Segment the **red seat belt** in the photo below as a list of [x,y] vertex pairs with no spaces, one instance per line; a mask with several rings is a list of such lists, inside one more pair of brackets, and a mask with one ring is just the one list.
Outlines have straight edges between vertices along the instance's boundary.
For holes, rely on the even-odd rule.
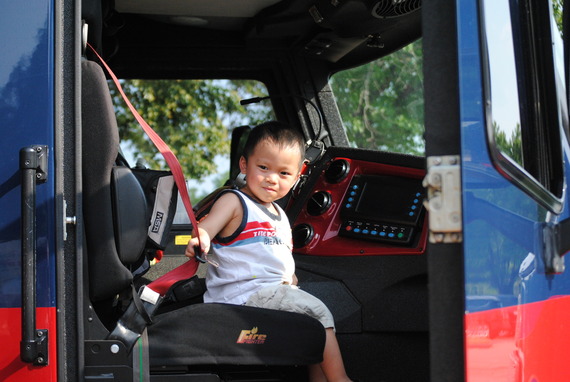
[[[182,199],[185,208],[193,228],[193,231],[197,231],[197,222],[189,196],[183,173],[179,162],[177,158],[170,148],[142,117],[135,108],[127,97],[118,79],[111,69],[103,59],[89,43],[88,45],[99,59],[113,80],[125,102],[136,119],[145,132],[160,152],[170,168]],[[171,285],[180,280],[186,279],[192,276],[196,273],[199,263],[197,257],[195,261],[188,261],[145,286],[162,295],[167,292]],[[201,248],[200,238],[198,237],[199,244],[197,248]]]

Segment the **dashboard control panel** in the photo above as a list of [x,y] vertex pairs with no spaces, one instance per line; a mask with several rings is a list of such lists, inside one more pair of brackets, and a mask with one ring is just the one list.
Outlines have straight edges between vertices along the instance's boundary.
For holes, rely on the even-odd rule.
[[423,214],[423,204],[424,192],[420,179],[380,175],[358,175],[353,178],[340,209],[342,224],[339,235],[367,240],[381,241],[398,244],[407,244],[411,242],[420,218]]
[[412,166],[380,163],[346,157],[332,157],[324,167],[316,174],[319,178],[309,185],[310,190],[306,190],[302,208],[294,220],[293,229],[294,249],[296,253],[327,256],[402,254],[420,254],[424,252],[427,239],[426,218],[423,203],[425,192],[421,182],[426,173],[421,166],[421,160],[414,161]]

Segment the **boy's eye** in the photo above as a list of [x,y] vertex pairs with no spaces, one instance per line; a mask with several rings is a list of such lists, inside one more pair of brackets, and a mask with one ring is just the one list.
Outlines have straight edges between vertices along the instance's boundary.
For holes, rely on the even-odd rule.
[[258,167],[263,170],[266,170],[267,168],[267,166],[261,165],[258,166]]

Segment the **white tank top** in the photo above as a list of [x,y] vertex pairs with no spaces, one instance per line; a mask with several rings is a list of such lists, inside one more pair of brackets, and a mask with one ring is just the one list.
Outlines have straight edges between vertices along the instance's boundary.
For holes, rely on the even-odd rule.
[[219,263],[219,268],[209,266],[206,277],[207,290],[204,296],[204,302],[216,302],[236,304],[244,304],[251,294],[266,286],[284,283],[291,283],[295,270],[295,266],[292,254],[292,240],[290,224],[285,213],[277,204],[273,204],[278,212],[278,216],[274,215],[265,207],[249,198],[246,194],[236,190],[229,190],[236,194],[241,201],[243,209],[243,218],[240,226],[232,236],[222,238],[217,236],[212,242],[212,259]]

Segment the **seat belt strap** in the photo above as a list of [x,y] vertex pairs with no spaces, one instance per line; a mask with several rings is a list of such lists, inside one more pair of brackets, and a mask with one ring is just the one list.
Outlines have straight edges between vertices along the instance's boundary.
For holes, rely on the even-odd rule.
[[141,336],[137,341],[132,353],[133,367],[132,366],[133,374],[133,382],[150,382],[149,359],[149,345],[147,329],[145,328]]
[[[193,210],[188,191],[181,166],[177,158],[170,148],[142,117],[127,97],[118,79],[111,69],[108,65],[92,46],[87,44],[98,58],[106,70],[113,80],[126,104],[141,127],[162,155],[167,163],[173,175],[186,211],[192,225],[194,233],[197,233],[198,224]],[[162,295],[164,295],[170,286],[177,281],[193,276],[197,270],[199,261],[204,262],[201,258],[201,252],[199,249],[196,253],[196,261],[189,261],[169,272],[148,285],[153,290]],[[199,235],[197,235],[199,244],[197,249],[201,248],[201,244]]]

